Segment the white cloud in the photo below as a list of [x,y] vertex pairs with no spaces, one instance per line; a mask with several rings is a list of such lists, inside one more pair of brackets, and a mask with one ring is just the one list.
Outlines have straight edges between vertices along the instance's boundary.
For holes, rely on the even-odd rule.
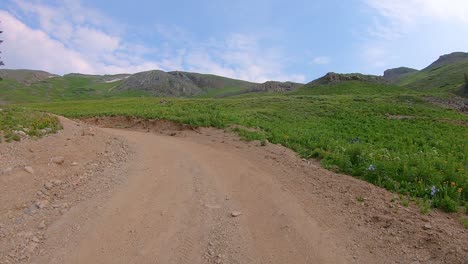
[[220,75],[228,77],[260,82],[264,82],[269,80],[288,81],[305,82],[306,76],[299,74],[284,74],[284,66],[287,62],[280,52],[274,49],[265,49],[259,44],[259,40],[252,36],[236,33],[228,35],[224,41],[210,41],[203,46],[197,46],[187,52],[184,62],[187,70]]
[[427,28],[433,22],[450,24],[456,26],[468,26],[468,1],[464,0],[452,0],[448,2],[441,0],[363,0],[372,10],[377,12],[377,16],[374,17],[374,22],[369,31],[372,36],[379,37],[388,40],[395,40],[415,30],[419,30],[422,26]]
[[409,66],[418,68],[422,68],[442,54],[466,50],[466,46],[461,43],[468,43],[468,0],[453,0],[449,1],[437,0],[362,0],[370,12],[371,22],[363,36],[363,41],[360,48],[365,64],[370,66],[374,72],[383,70],[387,67]]
[[315,64],[321,65],[325,65],[330,64],[331,60],[329,57],[325,56],[320,56],[316,57],[311,61]]
[[149,47],[121,37],[126,32],[120,32],[119,25],[95,10],[83,7],[79,1],[63,1],[56,5],[45,4],[41,1],[12,0],[13,6],[9,11],[0,10],[3,24],[5,42],[3,46],[4,60],[8,68],[22,68],[39,69],[60,74],[75,72],[95,74],[130,73],[154,69],[169,70],[182,70],[222,75],[228,77],[261,82],[269,80],[293,81],[304,82],[305,76],[298,74],[285,74],[286,57],[278,50],[262,47],[257,37],[240,34],[229,34],[223,39],[194,40],[193,36],[177,26],[157,25],[155,28],[161,39],[157,47]]
[[361,53],[362,53],[367,64],[372,66],[373,67],[378,68],[382,68],[387,66],[386,59],[389,56],[387,50],[383,47],[379,45],[370,45],[364,47]]
[[8,13],[0,10],[0,17],[2,17],[2,23],[1,25],[4,30],[3,37],[5,41],[2,43],[3,59],[6,65],[10,68],[23,68],[42,69],[50,71],[54,73],[72,72],[93,72],[93,67],[77,52],[66,48],[61,42],[52,39],[43,31],[31,29]]
[[468,1],[464,0],[452,0],[448,1],[438,0],[365,0],[367,4],[381,15],[388,18],[401,25],[411,26],[425,19],[436,20],[445,22],[466,23],[468,22]]
[[73,36],[70,44],[78,50],[94,55],[101,54],[99,53],[113,52],[119,49],[120,45],[120,38],[113,36],[111,36],[101,31],[95,29],[83,27],[78,27],[74,32]]
[[[22,68],[39,69],[61,74],[72,72],[77,72],[95,74],[106,74],[126,72],[134,72],[159,68],[159,63],[144,59],[144,54],[152,50],[138,44],[124,42],[116,32],[110,34],[112,26],[108,19],[93,10],[83,8],[78,1],[65,1],[59,6],[49,6],[34,2],[27,2],[20,0],[15,0],[16,8],[10,12],[0,10],[5,41],[3,46],[4,60],[8,68]],[[37,21],[37,28],[33,28],[27,25],[21,20]]]

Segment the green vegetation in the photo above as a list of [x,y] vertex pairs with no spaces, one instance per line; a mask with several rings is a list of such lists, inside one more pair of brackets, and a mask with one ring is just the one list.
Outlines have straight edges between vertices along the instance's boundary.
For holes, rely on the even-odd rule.
[[466,72],[464,75],[465,82],[464,87],[463,85],[461,92],[462,90],[462,94],[468,94],[468,75]]
[[80,75],[66,75],[63,77],[55,77],[32,83],[29,87],[13,79],[3,79],[0,83],[0,98],[4,101],[15,103],[20,102],[34,102],[55,101],[104,98],[115,97],[143,96],[147,95],[140,91],[133,91],[116,93],[112,91],[121,81],[110,82],[106,82],[98,78],[93,78],[92,76]]
[[422,199],[418,199],[416,200],[416,204],[417,204],[420,210],[420,213],[425,214],[429,214],[431,206],[431,201],[426,198]]
[[292,94],[284,95],[266,95],[248,96],[244,95],[227,99],[184,99],[166,98],[167,103],[161,104],[160,99],[148,98],[134,98],[33,104],[28,107],[76,118],[98,116],[134,116],[146,118],[166,119],[197,126],[209,126],[224,128],[234,124],[239,126],[234,130],[247,139],[281,144],[296,151],[302,158],[319,158],[324,167],[355,176],[401,194],[425,198],[434,206],[453,212],[468,199],[468,143],[467,116],[452,110],[437,107],[428,103],[416,92],[389,85],[350,82],[330,86],[306,87]]
[[300,88],[296,91],[291,94],[298,95],[358,95],[381,94],[409,93],[413,93],[412,91],[406,88],[400,87],[395,85],[385,84],[378,84],[369,82],[351,81],[347,81],[329,85],[317,85],[309,84],[304,86]]
[[60,129],[61,127],[59,120],[55,117],[45,113],[37,111],[33,111],[20,107],[7,107],[0,110],[0,143],[3,137],[6,142],[21,140],[21,136],[39,137],[50,133],[54,133]]
[[401,197],[403,198],[400,198],[400,202],[402,206],[407,207],[409,206],[409,200],[405,198]]
[[468,230],[468,218],[463,218],[461,219],[460,220],[460,221],[466,230],[467,228]]
[[244,89],[246,88],[234,87],[224,87],[226,88],[212,89],[207,89],[206,92],[196,97],[201,98],[211,98],[224,97],[241,93],[246,90]]
[[464,81],[463,77],[464,73],[468,72],[468,61],[464,61],[460,62],[427,69],[417,72],[406,75],[397,81],[396,84],[412,89],[416,90],[437,91],[454,91],[459,89],[463,85]]

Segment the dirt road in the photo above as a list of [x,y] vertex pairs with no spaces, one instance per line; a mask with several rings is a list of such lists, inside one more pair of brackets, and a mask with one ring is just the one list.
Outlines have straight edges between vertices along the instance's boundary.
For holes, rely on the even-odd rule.
[[[324,170],[315,163],[301,160],[285,148],[271,144],[266,147],[241,141],[231,134],[219,130],[205,129],[200,133],[181,131],[167,135],[141,131],[104,128],[99,132],[127,143],[131,152],[130,157],[118,171],[103,171],[123,180],[104,193],[98,189],[98,193],[82,199],[67,212],[50,223],[37,251],[25,260],[31,263],[411,263],[416,260],[422,263],[461,263],[467,253],[467,233],[455,220],[440,212],[431,213],[430,218],[419,214],[417,208],[392,205],[393,194],[353,178]],[[365,197],[363,203],[355,197]]]
[[[202,263],[211,261],[219,263],[345,263],[346,255],[339,251],[334,241],[300,205],[296,199],[283,190],[267,171],[243,157],[221,150],[176,138],[141,132],[107,129],[106,131],[124,138],[135,147],[136,156],[129,168],[130,177],[128,182],[103,205],[102,213],[81,231],[89,234],[71,249],[62,263]],[[243,213],[237,217],[230,215],[236,211]]]

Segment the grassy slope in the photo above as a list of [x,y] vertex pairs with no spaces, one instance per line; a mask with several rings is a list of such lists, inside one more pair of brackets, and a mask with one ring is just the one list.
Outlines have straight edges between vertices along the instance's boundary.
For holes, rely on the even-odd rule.
[[456,91],[464,82],[464,73],[468,73],[468,62],[464,61],[466,62],[461,62],[447,65],[440,67],[417,72],[415,73],[409,74],[398,80],[396,84],[412,89],[416,90],[435,91]]
[[[357,83],[350,83],[339,89],[335,86],[300,90],[294,94],[250,97],[244,95],[237,98],[223,99],[167,99],[170,103],[160,104],[159,99],[145,98],[119,99],[100,101],[79,101],[71,103],[64,103],[35,104],[30,107],[72,117],[86,117],[102,115],[114,115],[137,116],[147,118],[162,118],[199,126],[225,127],[232,123],[248,127],[259,128],[262,132],[237,131],[243,136],[249,139],[266,139],[274,143],[280,143],[296,151],[302,156],[320,158],[325,167],[354,175],[391,190],[429,198],[429,187],[435,184],[440,190],[434,199],[434,205],[453,211],[455,201],[468,200],[467,192],[458,193],[458,188],[468,189],[468,143],[467,116],[453,111],[433,106],[422,100],[416,92],[408,92],[395,88],[394,92],[388,91],[388,86],[361,84],[366,92],[358,93],[354,91],[360,87]],[[447,187],[446,182],[454,182],[456,187]],[[411,118],[397,119],[388,117],[408,116]],[[377,170],[368,169],[372,164]]]
[[39,81],[47,79],[52,76],[56,76],[55,75],[44,71],[35,70],[19,69],[14,70],[10,69],[0,69],[0,78],[10,79],[15,80],[19,82],[24,84],[28,84]]
[[209,88],[202,94],[196,97],[201,98],[215,98],[227,96],[234,94],[241,93],[247,89],[240,87],[225,87],[223,88]]
[[407,93],[411,93],[412,92],[408,89],[394,85],[379,84],[367,82],[353,81],[349,81],[347,82],[343,82],[330,85],[318,85],[308,84],[300,88],[296,91],[291,94],[300,95],[358,95],[381,94]]
[[53,133],[62,128],[57,117],[44,113],[36,111],[32,111],[21,107],[13,107],[9,106],[1,109],[0,114],[0,142],[4,140],[8,142],[11,141],[18,141],[22,138],[17,131],[21,131],[31,137],[39,137],[46,134]]
[[10,102],[41,102],[46,101],[69,100],[89,99],[106,98],[116,96],[139,96],[144,94],[140,92],[117,93],[113,93],[112,89],[122,81],[107,83],[91,76],[79,75],[67,75],[63,77],[57,77],[34,83],[30,86],[26,86],[14,80],[6,79],[0,81],[0,98],[5,101]]
[[193,77],[201,81],[194,81],[204,92],[196,97],[203,98],[214,98],[228,96],[232,94],[236,94],[241,93],[252,87],[257,84],[251,82],[235,79],[233,79],[215,75],[185,72],[186,74]]

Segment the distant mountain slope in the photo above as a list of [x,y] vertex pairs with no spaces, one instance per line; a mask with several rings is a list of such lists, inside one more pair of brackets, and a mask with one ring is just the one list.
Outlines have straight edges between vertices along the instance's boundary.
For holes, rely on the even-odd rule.
[[456,91],[464,84],[464,74],[468,72],[468,53],[458,52],[441,56],[439,59],[427,67],[420,71],[410,73],[394,81],[395,84],[409,88],[419,90]]
[[40,81],[45,80],[52,77],[57,77],[57,75],[48,72],[37,70],[32,70],[20,69],[16,70],[10,69],[0,69],[0,78],[14,80],[22,84],[26,85],[30,85],[33,83]]
[[406,67],[398,67],[400,68],[395,68],[386,70],[384,73],[383,78],[388,81],[393,82],[398,80],[409,74],[413,73],[418,72],[418,70]]
[[188,76],[177,73],[172,74],[158,70],[135,73],[129,77],[116,87],[116,91],[141,91],[149,93],[155,96],[193,96],[201,93],[202,89],[195,84]]
[[134,74],[96,75],[73,73],[60,76],[41,71],[27,70],[0,70],[4,78],[0,82],[0,100],[7,102],[35,102],[78,99],[90,99],[108,97],[131,96],[206,97],[216,98],[256,92],[288,92],[296,89],[303,84],[289,82],[280,82],[270,81],[262,84],[213,75],[178,71],[168,72],[157,70],[142,72]]
[[462,52],[454,52],[452,53],[440,56],[439,59],[434,62],[427,67],[422,70],[422,71],[426,71],[433,70],[433,69],[448,65],[452,65],[461,62],[467,62],[468,60],[468,53]]
[[216,89],[232,87],[241,88],[246,89],[256,85],[256,83],[235,79],[220,76],[209,74],[205,74],[186,72],[178,71],[168,72],[170,74],[184,78],[189,78],[192,82],[205,91],[211,89]]
[[254,92],[285,92],[295,90],[303,84],[288,82],[278,82],[272,81],[261,84],[214,75],[176,71],[170,72],[166,72],[158,70],[135,73],[123,81],[116,89],[116,91],[141,91],[156,96],[190,97],[194,96],[203,97],[223,97],[240,94]]
[[94,75],[75,73],[71,73],[63,76],[65,78],[70,77],[74,77],[92,80],[96,82],[103,82],[110,83],[118,81],[123,80],[132,75],[130,74],[123,74],[103,75]]
[[26,76],[39,76],[36,71],[26,70],[28,71],[6,70],[2,70],[9,73],[0,83],[0,100],[8,102],[37,102],[63,100],[100,98],[104,97],[117,96],[123,95],[120,93],[114,93],[112,90],[126,78],[129,74],[107,75],[97,75],[69,74],[62,76],[44,74],[40,76],[47,76],[47,78],[36,78],[38,79],[29,78],[26,86],[24,79],[16,80],[25,73],[34,73]]
[[259,84],[258,84],[254,87],[249,89],[250,92],[277,92],[281,93],[294,91],[295,90],[304,85],[305,84],[290,82],[289,82],[267,81],[267,82]]
[[373,82],[373,83],[378,82],[384,82],[384,81],[383,77],[379,76],[371,75],[366,75],[358,73],[342,74],[331,72],[329,72],[324,76],[313,81],[305,85],[308,86],[319,85],[323,85],[334,84],[342,82],[352,81]]

